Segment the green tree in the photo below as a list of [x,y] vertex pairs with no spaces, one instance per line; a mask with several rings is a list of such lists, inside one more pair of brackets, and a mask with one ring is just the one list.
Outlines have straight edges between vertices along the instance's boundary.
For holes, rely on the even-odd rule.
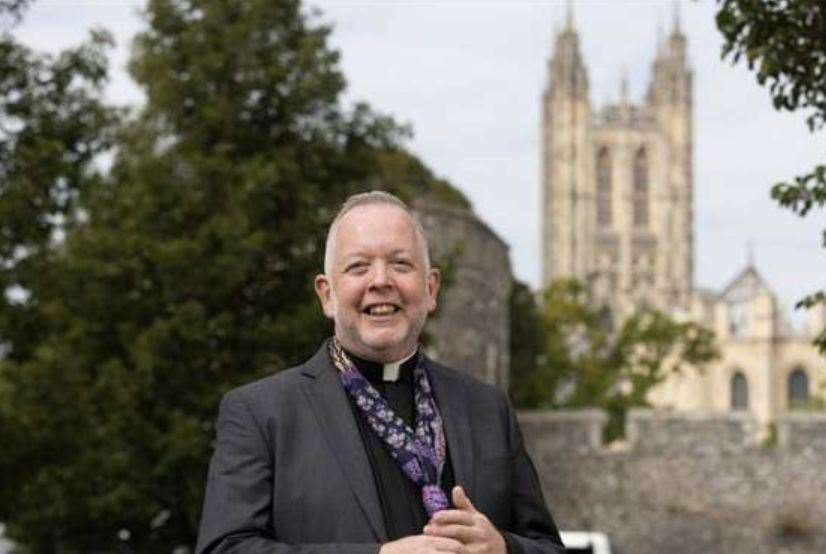
[[[24,303],[15,301],[37,293],[43,265],[48,263],[54,243],[76,226],[84,214],[80,208],[84,194],[101,179],[92,162],[96,156],[110,147],[118,112],[103,105],[99,97],[107,69],[105,51],[112,39],[104,32],[93,32],[88,42],[55,57],[36,53],[16,42],[10,32],[6,31],[0,34],[0,291],[0,340],[6,344],[5,356],[14,359],[28,354],[41,324],[36,315],[40,309],[35,302]],[[26,2],[18,1],[0,5],[0,16],[11,14],[18,17]]]
[[[550,284],[543,295],[542,305],[536,312],[541,333],[541,345],[535,350],[535,339],[530,339],[526,352],[537,351],[534,359],[527,362],[532,371],[517,370],[512,374],[514,401],[522,408],[566,408],[601,407],[610,415],[605,437],[609,440],[622,435],[625,415],[629,408],[647,405],[647,393],[672,373],[681,371],[688,365],[698,369],[718,356],[712,332],[692,322],[675,322],[660,311],[640,310],[614,329],[610,322],[610,315],[606,310],[589,305],[583,286],[572,280],[559,280]],[[523,289],[518,295],[520,304],[528,305],[521,313],[532,313],[528,303],[529,297]],[[525,352],[513,352],[514,359],[524,358]]]
[[543,350],[544,330],[541,317],[533,291],[524,283],[514,279],[512,282],[510,300],[510,370],[509,391],[512,400],[516,406],[528,408],[542,406],[550,391],[554,390],[555,385],[550,374],[539,370]]
[[20,20],[22,13],[31,2],[31,0],[0,0],[0,20],[5,18],[12,21],[16,22]]
[[[57,210],[34,212],[3,198],[0,207],[23,224],[58,224],[60,229],[31,227],[43,260],[19,286],[29,297],[2,305],[2,337],[10,349],[0,372],[0,426],[4,442],[0,520],[7,524],[7,534],[32,552],[165,552],[194,543],[219,397],[229,388],[305,359],[330,331],[313,297],[312,276],[321,269],[325,229],[342,199],[366,188],[384,188],[409,199],[422,194],[461,204],[467,200],[399,146],[407,131],[361,104],[346,110],[338,101],[346,82],[338,67],[339,54],[326,44],[330,31],[295,0],[224,2],[209,0],[151,0],[146,9],[147,29],[136,38],[129,71],[146,93],[146,106],[118,130],[114,160],[108,175],[95,175],[88,162],[109,142],[108,109],[81,103],[79,95],[51,98],[56,113],[45,121],[88,124],[88,144],[51,144],[69,177],[56,174],[55,186],[72,186]],[[65,87],[90,94],[85,82],[105,79],[104,34],[76,54],[90,73],[67,74]],[[36,312],[33,335],[14,327],[16,310]],[[22,154],[13,150],[7,159],[18,164]],[[35,72],[30,59],[19,66]],[[20,95],[4,91],[8,103]]]
[[[0,430],[4,454],[0,459],[0,521],[8,523],[7,535],[24,540],[36,533],[48,541],[55,531],[51,525],[31,526],[41,515],[35,515],[26,495],[34,488],[41,487],[49,477],[42,474],[33,479],[30,465],[44,459],[53,460],[52,475],[58,474],[64,443],[51,445],[40,438],[53,432],[59,421],[44,422],[48,417],[39,409],[19,413],[16,408],[36,394],[33,388],[60,387],[60,381],[48,384],[38,382],[39,375],[17,371],[38,352],[40,341],[54,330],[49,315],[55,291],[53,264],[62,236],[76,228],[83,219],[82,200],[101,178],[93,163],[95,156],[109,148],[118,113],[102,104],[100,95],[107,68],[105,50],[112,41],[106,33],[96,31],[86,43],[53,56],[38,54],[16,42],[8,28],[0,34]],[[16,23],[28,2],[10,0],[0,4],[0,21]],[[51,504],[48,495],[39,497],[36,511],[45,518],[62,507]],[[51,418],[65,417],[61,410]]]
[[[811,132],[823,131],[826,121],[826,8],[822,0],[717,0],[720,5],[716,18],[717,26],[724,38],[722,56],[736,64],[744,58],[750,70],[755,70],[756,81],[762,86],[768,86],[775,109],[789,111],[804,110],[807,114],[806,122]],[[806,174],[796,177],[792,181],[775,183],[771,190],[772,198],[785,208],[802,217],[807,215],[813,208],[822,209],[826,203],[826,165],[820,164]],[[798,308],[808,308],[826,301],[826,291],[821,291],[807,296],[797,303]],[[826,329],[814,341],[826,355]],[[822,234],[822,244],[826,248],[826,227]]]

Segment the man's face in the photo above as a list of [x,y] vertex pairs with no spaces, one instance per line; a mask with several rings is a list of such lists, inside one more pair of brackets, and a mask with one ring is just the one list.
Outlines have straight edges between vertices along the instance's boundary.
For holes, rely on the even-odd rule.
[[332,247],[331,267],[327,269],[328,274],[316,276],[315,287],[326,316],[334,320],[336,336],[344,348],[362,358],[384,363],[401,359],[412,352],[416,345],[427,315],[435,309],[439,282],[439,270],[426,268],[421,246],[410,217],[398,207],[386,204],[368,204],[353,208],[339,221]]

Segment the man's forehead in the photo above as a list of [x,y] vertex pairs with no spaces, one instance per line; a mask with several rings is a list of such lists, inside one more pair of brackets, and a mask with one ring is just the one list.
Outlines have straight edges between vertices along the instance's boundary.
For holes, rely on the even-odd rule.
[[344,215],[338,223],[336,231],[335,248],[340,255],[347,255],[366,248],[382,246],[389,250],[401,252],[414,250],[417,246],[417,240],[415,226],[411,217],[407,212],[396,206],[385,204],[371,204],[355,207]]
[[415,248],[382,249],[377,247],[372,247],[369,245],[353,245],[353,247],[341,251],[338,256],[339,260],[343,262],[350,260],[374,256],[378,254],[383,257],[386,256],[390,258],[414,256]]
[[399,207],[388,204],[368,204],[354,207],[342,217],[338,224],[337,232],[341,235],[342,231],[356,234],[375,233],[384,229],[386,233],[397,232],[405,230],[413,234],[415,229],[412,217],[405,211]]

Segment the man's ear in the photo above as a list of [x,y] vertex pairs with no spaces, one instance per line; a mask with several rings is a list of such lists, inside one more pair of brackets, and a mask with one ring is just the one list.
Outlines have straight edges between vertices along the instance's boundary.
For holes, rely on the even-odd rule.
[[441,283],[441,274],[438,268],[431,268],[428,272],[426,279],[427,294],[429,299],[428,313],[435,311],[437,304],[437,299],[438,293]]
[[328,278],[325,274],[320,274],[315,277],[314,283],[314,287],[319,299],[323,311],[326,317],[332,319],[334,316],[334,303],[331,285]]

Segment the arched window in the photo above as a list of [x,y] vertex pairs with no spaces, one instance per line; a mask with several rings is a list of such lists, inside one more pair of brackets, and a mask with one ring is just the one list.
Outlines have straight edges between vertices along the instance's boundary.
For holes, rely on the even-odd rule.
[[633,193],[632,197],[633,207],[633,218],[634,226],[644,228],[648,226],[649,222],[649,186],[648,175],[649,171],[647,157],[646,153],[644,148],[640,148],[634,156],[633,169]]
[[788,404],[790,409],[802,408],[805,407],[809,400],[809,380],[807,374],[803,369],[798,367],[788,375]]
[[596,161],[596,216],[598,226],[605,227],[611,227],[613,218],[612,215],[612,194],[611,161],[609,151],[607,147],[603,147],[598,150]]
[[731,377],[730,388],[730,402],[732,410],[744,410],[748,409],[748,383],[746,378],[742,372],[738,371]]

